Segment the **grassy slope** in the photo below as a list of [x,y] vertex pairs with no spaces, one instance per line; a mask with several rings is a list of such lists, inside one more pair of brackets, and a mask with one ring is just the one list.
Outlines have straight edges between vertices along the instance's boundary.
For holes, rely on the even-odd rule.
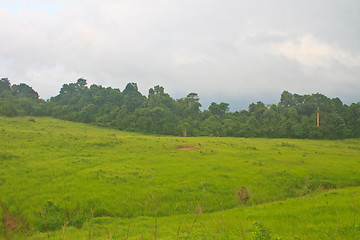
[[[193,213],[157,218],[152,217],[120,218],[101,217],[93,219],[92,224],[86,223],[82,229],[71,227],[66,228],[65,239],[89,239],[90,234],[93,239],[154,239],[156,233],[158,239],[255,239],[260,229],[253,224],[260,221],[273,239],[356,239],[360,234],[359,218],[360,204],[360,187],[352,187],[354,188],[339,189],[322,192],[312,193],[306,196],[268,203],[255,206],[235,208],[214,213],[205,213],[197,215]],[[52,239],[60,239],[63,230],[47,234],[37,234],[32,237],[36,239],[41,239],[48,236]]]
[[[203,213],[200,218],[213,215],[204,214],[235,208],[238,204],[235,195],[236,189],[245,186],[253,193],[248,205],[252,205],[285,199],[302,195],[321,186],[332,187],[343,187],[360,185],[360,140],[335,141],[247,139],[231,138],[184,138],[147,136],[97,128],[87,125],[67,122],[46,118],[36,118],[34,123],[27,118],[0,118],[0,140],[2,144],[0,151],[0,202],[12,214],[23,220],[30,232],[49,228],[53,216],[59,221],[70,218],[70,225],[78,226],[85,222],[85,229],[93,211],[95,219],[101,219],[105,216],[139,219],[147,226],[153,221],[143,217],[153,217],[155,211],[158,217],[187,214],[200,205]],[[178,151],[179,146],[195,146],[196,150]],[[170,217],[166,222],[175,226],[177,217]],[[285,210],[276,217],[288,214]],[[267,223],[275,228],[277,224]],[[261,206],[241,210],[256,209]]]

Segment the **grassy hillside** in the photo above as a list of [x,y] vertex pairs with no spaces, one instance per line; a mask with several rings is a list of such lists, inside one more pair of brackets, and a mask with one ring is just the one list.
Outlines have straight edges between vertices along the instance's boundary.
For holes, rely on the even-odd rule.
[[[220,239],[239,238],[243,233],[246,239],[256,238],[256,232],[262,232],[253,224],[259,221],[274,234],[290,240],[296,235],[301,239],[311,236],[320,238],[326,234],[333,239],[335,235],[351,238],[355,233],[360,234],[356,216],[359,212],[359,188],[336,190],[326,193],[320,191],[360,185],[360,140],[326,141],[278,139],[207,138],[185,138],[141,135],[46,118],[0,118],[0,202],[2,206],[0,218],[5,218],[6,213],[16,219],[17,225],[7,231],[0,223],[0,230],[7,239],[33,236],[37,240],[57,233],[60,240],[63,224],[67,223],[65,239],[93,238],[108,239],[141,238],[143,233],[145,239],[157,237],[171,239],[192,237],[213,239],[213,233]],[[249,191],[249,200],[242,194],[241,189]],[[288,199],[309,195],[298,199]],[[191,149],[182,150],[185,146]],[[317,235],[312,232],[322,232]]]
[[[95,218],[89,223],[84,224],[82,229],[71,227],[66,228],[65,239],[155,239],[155,235],[160,239],[262,239],[317,239],[321,240],[328,239],[358,239],[360,235],[359,217],[360,205],[360,187],[332,190],[277,202],[268,203],[255,206],[235,208],[214,213],[202,213],[198,214],[194,211],[184,214],[167,217],[154,218],[154,217],[118,218],[103,217]],[[46,234],[37,234],[32,237],[36,239],[43,239],[48,236],[52,239],[60,239],[63,234],[63,229]]]

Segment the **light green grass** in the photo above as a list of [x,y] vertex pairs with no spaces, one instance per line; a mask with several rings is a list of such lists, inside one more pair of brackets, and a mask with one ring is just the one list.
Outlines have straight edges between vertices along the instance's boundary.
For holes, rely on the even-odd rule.
[[[19,232],[26,232],[31,235],[35,232],[59,229],[65,220],[70,221],[67,228],[82,234],[84,230],[76,230],[75,226],[84,229],[88,228],[92,210],[94,220],[109,218],[119,229],[127,229],[130,218],[140,222],[138,228],[150,231],[155,213],[158,218],[167,217],[162,225],[178,226],[177,216],[189,216],[197,206],[201,206],[202,212],[200,219],[210,213],[219,214],[239,206],[236,197],[236,189],[245,186],[251,191],[251,197],[247,209],[234,211],[249,211],[266,205],[258,205],[265,203],[298,197],[323,188],[341,188],[360,185],[360,140],[327,141],[279,139],[207,138],[188,138],[140,135],[47,118],[20,118],[0,118],[0,140],[2,144],[0,151],[0,203],[22,222]],[[282,236],[283,231],[278,231],[276,224],[264,220],[264,224]],[[194,146],[195,150],[179,151],[178,147]],[[261,221],[261,214],[254,212],[253,221]],[[304,237],[308,233],[299,226],[297,233]],[[274,223],[289,210],[277,214]],[[267,209],[265,214],[271,215],[271,209]],[[247,229],[254,223],[249,220]],[[305,212],[303,218],[310,217]],[[165,231],[161,237],[167,237]]]
[[[197,218],[195,212],[174,216],[157,218],[155,223],[155,217],[116,218],[102,217],[93,219],[92,224],[86,224],[81,230],[71,227],[65,228],[65,239],[89,239],[89,232],[92,239],[155,239],[155,233],[159,239],[206,239],[256,239],[256,233],[260,230],[254,225],[257,221],[262,223],[267,231],[273,239],[358,239],[360,232],[359,218],[360,204],[360,187],[353,188],[343,189],[311,194],[307,196],[296,198],[249,207],[241,207],[214,213],[199,214]],[[45,235],[59,240],[64,231],[33,235],[33,239],[42,239]]]

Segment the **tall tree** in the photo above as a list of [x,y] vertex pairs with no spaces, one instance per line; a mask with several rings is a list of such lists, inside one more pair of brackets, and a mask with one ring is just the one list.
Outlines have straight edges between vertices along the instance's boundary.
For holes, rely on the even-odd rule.
[[212,102],[208,109],[209,109],[210,113],[213,115],[217,116],[219,118],[224,116],[229,110],[229,104],[227,103],[222,102],[219,104]]
[[128,111],[133,112],[134,112],[136,108],[141,106],[144,102],[145,98],[138,90],[137,84],[135,83],[128,83],[122,93],[124,105],[127,107]]
[[38,99],[39,97],[38,93],[31,87],[26,84],[22,83],[21,83],[18,85],[15,84],[11,86],[11,90],[14,95],[20,95],[29,98],[34,99]]
[[0,95],[2,92],[6,92],[11,90],[10,80],[9,82],[8,78],[1,78],[0,81]]

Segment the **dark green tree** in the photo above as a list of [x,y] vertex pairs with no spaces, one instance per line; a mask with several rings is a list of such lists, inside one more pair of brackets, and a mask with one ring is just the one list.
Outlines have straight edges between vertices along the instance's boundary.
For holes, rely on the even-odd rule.
[[128,83],[122,93],[123,101],[123,103],[127,108],[129,112],[134,112],[136,108],[140,107],[144,102],[145,101],[145,97],[138,91],[138,88],[136,83]]
[[15,84],[11,86],[11,90],[14,96],[15,95],[19,95],[28,98],[34,99],[38,99],[39,97],[38,93],[31,87],[26,84],[22,83],[21,83],[18,85]]
[[11,86],[9,79],[8,81],[8,78],[1,78],[0,81],[0,94],[4,92],[9,92],[11,89],[10,85]]
[[225,115],[229,110],[229,104],[227,103],[222,102],[219,104],[212,102],[208,109],[212,115],[217,116],[219,118],[225,116]]

